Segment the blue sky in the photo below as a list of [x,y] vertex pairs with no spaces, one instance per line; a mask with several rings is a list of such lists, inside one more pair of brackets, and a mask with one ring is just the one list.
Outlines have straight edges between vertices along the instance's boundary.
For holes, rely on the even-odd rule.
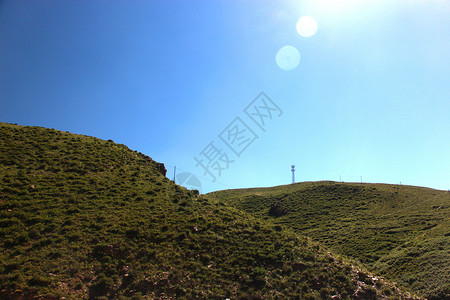
[[[0,121],[46,127],[114,140],[166,164],[169,178],[173,178],[173,167],[177,165],[177,174],[188,173],[198,178],[203,193],[221,189],[280,185],[291,183],[290,165],[296,164],[296,181],[336,180],[410,184],[448,190],[450,186],[450,3],[444,0],[410,0],[222,1],[156,1],[2,0],[0,6]],[[287,71],[279,67],[275,57],[283,46],[293,46],[300,54],[300,62],[296,68]],[[295,30],[298,19],[309,15],[316,20],[319,29],[312,37],[303,37]],[[247,115],[244,110],[249,105],[259,107],[261,115]],[[262,91],[267,95],[265,111],[260,98],[255,99]],[[262,118],[266,121],[262,129],[256,122]],[[176,180],[181,183],[189,178],[186,174]],[[274,103],[280,110],[267,111]],[[237,156],[232,147],[240,147]]]

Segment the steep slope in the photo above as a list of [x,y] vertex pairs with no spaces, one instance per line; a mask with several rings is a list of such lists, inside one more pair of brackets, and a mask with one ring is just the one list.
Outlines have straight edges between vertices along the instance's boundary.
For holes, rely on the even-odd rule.
[[141,154],[113,142],[37,127],[25,127],[0,123],[0,299],[126,299],[161,299],[180,298],[223,299],[227,297],[238,298],[292,298],[311,299],[336,297],[357,299],[394,298],[407,298],[393,285],[377,278],[332,255],[310,240],[219,202],[201,196],[176,185],[164,176],[164,166]]
[[443,299],[450,296],[450,192],[417,187],[397,185],[324,182],[308,182],[270,188],[264,188],[221,191],[207,195],[211,198],[223,201],[263,219],[271,219],[276,224],[283,224],[299,233],[303,233],[330,247],[333,251],[359,260],[375,272],[410,287],[413,291],[418,292],[432,299]]

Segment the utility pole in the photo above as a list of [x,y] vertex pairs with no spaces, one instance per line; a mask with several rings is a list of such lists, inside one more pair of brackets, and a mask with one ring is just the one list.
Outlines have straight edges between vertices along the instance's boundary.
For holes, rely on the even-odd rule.
[[175,184],[176,176],[176,166],[174,166],[174,175],[173,180]]
[[293,165],[291,166],[292,176],[292,183],[295,183],[295,165]]

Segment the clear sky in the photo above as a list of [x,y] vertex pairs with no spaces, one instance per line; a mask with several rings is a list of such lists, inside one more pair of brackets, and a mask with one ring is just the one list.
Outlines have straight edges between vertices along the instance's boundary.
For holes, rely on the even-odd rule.
[[[0,5],[0,121],[25,125],[35,125],[114,140],[164,163],[168,170],[168,177],[173,178],[173,167],[177,166],[177,183],[200,185],[202,192],[232,188],[271,186],[291,183],[291,163],[296,165],[296,181],[333,180],[396,183],[450,190],[450,0],[408,0],[224,1],[209,1],[1,0]],[[317,23],[317,32],[312,22],[297,26],[299,19],[306,16]]]

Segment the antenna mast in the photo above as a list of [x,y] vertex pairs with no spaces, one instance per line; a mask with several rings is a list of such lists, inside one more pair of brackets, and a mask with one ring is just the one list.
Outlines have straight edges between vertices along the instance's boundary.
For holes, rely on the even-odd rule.
[[292,176],[292,183],[295,183],[295,165],[293,165],[291,166]]

